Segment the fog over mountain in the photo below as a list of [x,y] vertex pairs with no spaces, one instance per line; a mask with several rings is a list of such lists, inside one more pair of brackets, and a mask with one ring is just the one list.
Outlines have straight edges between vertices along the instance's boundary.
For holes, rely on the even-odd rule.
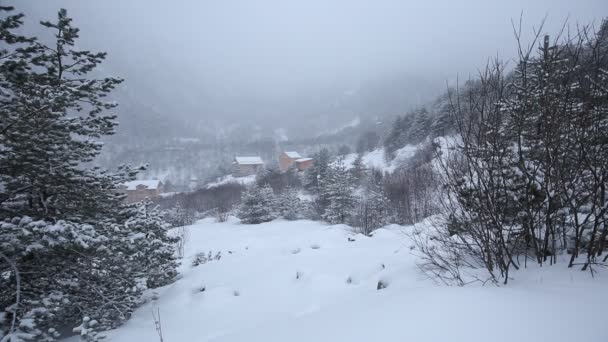
[[303,133],[296,128],[318,129],[341,126],[359,115],[364,117],[399,113],[428,101],[445,89],[445,81],[466,77],[485,63],[487,56],[514,57],[515,48],[511,18],[517,21],[523,12],[525,35],[530,36],[534,25],[547,16],[546,30],[554,32],[568,16],[575,21],[599,21],[607,6],[604,1],[583,1],[571,8],[572,1],[471,1],[455,3],[451,1],[364,1],[358,0],[320,1],[182,1],[175,3],[156,1],[77,1],[73,0],[33,1],[18,1],[31,17],[52,17],[58,7],[66,7],[81,30],[82,46],[108,51],[109,57],[103,68],[126,79],[120,95],[122,121],[137,118],[157,118],[169,131],[185,129],[188,134],[217,132],[218,128],[228,129],[231,125],[258,126],[265,131],[284,126],[291,137]]
[[[253,147],[252,142],[267,140],[294,142],[294,149],[314,149],[315,144],[332,142],[350,144],[364,131],[370,128],[382,133],[395,116],[429,103],[446,90],[446,84],[473,77],[491,56],[497,56],[508,61],[517,55],[512,22],[518,25],[521,16],[524,41],[533,36],[535,27],[546,17],[543,32],[558,32],[567,18],[574,27],[578,22],[599,24],[608,6],[601,0],[580,1],[573,8],[570,1],[478,1],[456,2],[445,0],[419,1],[312,0],[308,1],[202,1],[186,0],[173,3],[158,1],[89,1],[63,0],[47,1],[7,1],[25,12],[29,23],[56,17],[57,8],[66,8],[81,31],[78,47],[109,53],[99,72],[122,77],[126,80],[112,95],[118,102],[119,126],[116,135],[110,138],[101,159],[104,166],[140,162],[151,163],[151,176],[184,179],[192,177],[204,178],[237,153],[265,154],[268,149]],[[179,156],[184,141],[203,145],[191,148],[192,154]],[[310,140],[316,137],[335,133],[344,128],[348,129],[332,139]],[[49,32],[41,29],[36,34],[44,38]],[[207,160],[202,164],[192,164],[194,160]],[[25,25],[29,31],[39,25]]]

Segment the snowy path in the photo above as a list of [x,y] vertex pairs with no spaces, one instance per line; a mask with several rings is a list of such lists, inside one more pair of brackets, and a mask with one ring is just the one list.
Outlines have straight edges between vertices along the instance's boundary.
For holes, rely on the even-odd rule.
[[[152,306],[160,308],[165,342],[208,341],[227,342],[242,341],[287,342],[350,341],[567,341],[608,342],[606,314],[608,310],[608,273],[600,274],[600,279],[590,280],[588,274],[559,267],[547,268],[539,272],[518,273],[512,285],[503,288],[474,286],[462,288],[436,286],[419,273],[409,249],[410,244],[399,226],[379,230],[373,238],[355,236],[355,241],[348,241],[350,234],[346,226],[330,226],[308,221],[285,222],[279,221],[251,226],[205,220],[191,227],[181,279],[161,290],[159,300],[141,307],[126,325],[110,334],[110,342],[158,341],[151,313]],[[189,265],[196,252],[222,251],[222,259],[194,267]],[[389,284],[386,289],[376,290],[379,279]]]

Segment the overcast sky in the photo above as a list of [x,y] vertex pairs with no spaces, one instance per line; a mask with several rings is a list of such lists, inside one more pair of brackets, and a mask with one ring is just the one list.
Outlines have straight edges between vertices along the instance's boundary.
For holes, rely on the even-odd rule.
[[565,19],[569,17],[572,24],[594,22],[599,25],[602,17],[608,15],[608,0],[546,0],[464,1],[442,0],[249,0],[186,0],[178,1],[128,0],[81,1],[75,0],[24,0],[14,1],[0,0],[4,3],[22,4],[31,13],[31,17],[50,16],[59,7],[66,7],[82,31],[83,46],[108,51],[113,62],[128,68],[133,75],[169,72],[181,81],[173,87],[203,83],[206,88],[242,94],[263,94],[267,96],[282,96],[288,93],[335,86],[353,85],[397,72],[423,77],[438,83],[474,72],[492,55],[510,59],[515,51],[511,21],[523,16],[524,31],[530,36],[534,27],[547,15],[546,32],[556,32]]

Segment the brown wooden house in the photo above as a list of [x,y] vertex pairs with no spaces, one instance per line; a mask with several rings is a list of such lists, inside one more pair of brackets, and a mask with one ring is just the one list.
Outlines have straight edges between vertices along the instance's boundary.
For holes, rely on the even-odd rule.
[[282,152],[279,156],[279,167],[281,171],[285,171],[294,164],[296,160],[302,158],[300,154],[297,152],[290,151],[292,152]]
[[303,171],[307,169],[313,165],[313,159],[311,158],[300,158],[295,161],[296,168],[301,171]]
[[159,180],[135,180],[123,184],[122,189],[127,195],[126,203],[134,203],[142,201],[146,199],[146,198],[153,199],[160,197],[160,196],[163,191],[163,183]]
[[303,158],[298,152],[290,151],[288,152],[282,152],[279,156],[279,166],[281,171],[285,171],[289,169],[289,168],[293,166],[297,168],[298,170],[302,171],[312,166],[313,160],[312,158]]

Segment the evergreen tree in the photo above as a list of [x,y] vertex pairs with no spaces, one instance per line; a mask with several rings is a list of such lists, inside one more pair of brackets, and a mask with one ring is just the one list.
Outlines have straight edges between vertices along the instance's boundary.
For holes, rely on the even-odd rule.
[[324,148],[317,153],[313,156],[314,161],[312,166],[306,170],[305,176],[305,180],[304,184],[307,189],[317,194],[319,193],[319,181],[327,176],[330,160],[330,154],[328,149]]
[[393,159],[395,151],[410,143],[416,142],[416,139],[414,135],[414,125],[415,113],[409,113],[403,116],[397,117],[388,135],[385,139],[384,144],[385,152],[388,159]]
[[356,201],[352,222],[353,226],[362,234],[369,235],[375,230],[385,225],[388,221],[388,214],[387,210],[388,198],[385,196],[381,180],[376,176],[374,172],[368,172],[365,178],[364,186],[360,195]]
[[182,200],[178,200],[174,207],[169,209],[165,211],[163,216],[165,221],[174,227],[178,227],[190,225],[194,223],[194,214],[190,211],[184,207]]
[[[105,58],[105,54],[78,50],[75,45],[79,30],[73,26],[65,10],[60,10],[56,22],[42,22],[43,26],[54,32],[55,43],[50,47],[34,39],[14,34],[23,22],[23,14],[11,15],[11,8],[0,7],[0,75],[0,256],[9,263],[0,263],[0,339],[14,341],[24,338],[51,342],[60,337],[59,331],[68,331],[89,319],[83,328],[101,331],[116,327],[126,320],[141,302],[141,294],[147,287],[165,284],[175,275],[175,263],[172,257],[172,240],[165,235],[165,226],[157,219],[140,219],[136,208],[123,205],[124,195],[119,191],[121,184],[134,178],[137,171],[125,166],[112,173],[89,165],[101,149],[100,137],[114,133],[116,115],[106,113],[117,105],[105,99],[121,79],[109,77],[96,79],[89,76]],[[158,260],[146,260],[150,256],[155,256]]]
[[328,177],[321,179],[321,190],[320,199],[328,204],[322,214],[323,219],[334,224],[346,222],[347,218],[351,215],[354,203],[353,192],[353,181],[350,172],[346,168],[340,159],[335,166],[334,164],[329,170]]
[[355,184],[359,185],[365,176],[366,172],[366,168],[364,164],[363,163],[363,159],[361,154],[358,154],[356,159],[354,161],[350,170],[351,175]]
[[404,117],[398,116],[395,120],[393,124],[389,133],[385,139],[383,144],[384,144],[385,153],[390,157],[394,151],[403,146],[400,146],[399,138],[401,135],[404,128],[405,123],[404,122]]
[[408,134],[412,143],[417,143],[425,139],[430,132],[430,128],[432,123],[432,120],[426,108],[422,108],[414,114],[414,119],[412,127]]
[[438,113],[432,121],[430,128],[430,130],[432,137],[437,137],[444,136],[449,133],[452,129],[452,123],[449,111],[446,110]]
[[273,191],[269,186],[265,186],[261,187],[254,183],[243,193],[241,200],[241,205],[239,209],[238,216],[241,220],[241,222],[248,224],[257,224],[270,221],[276,218],[275,208],[276,203]]
[[279,209],[280,216],[288,220],[296,220],[302,216],[303,206],[300,200],[297,195],[297,191],[294,189],[289,187],[277,198],[277,205]]
[[162,215],[157,206],[150,201],[146,201],[137,205],[136,214],[129,218],[124,224],[126,236],[123,237],[131,243],[125,246],[129,249],[120,251],[129,256],[134,271],[138,273],[136,277],[140,282],[145,282],[146,287],[153,288],[165,285],[171,282],[175,277],[177,273],[176,269],[177,265],[174,246],[177,242],[179,238],[170,236],[166,233],[171,226],[163,220]]
[[105,58],[105,53],[94,53],[75,49],[75,41],[78,37],[78,29],[73,27],[65,10],[61,10],[55,23],[42,21],[42,25],[53,31],[56,37],[55,46],[50,47],[38,43],[27,45],[28,53],[21,53],[19,48],[15,49],[20,63],[28,66],[14,71],[11,61],[3,63],[1,80],[5,94],[0,111],[2,126],[0,133],[2,148],[0,152],[0,180],[4,185],[3,201],[8,202],[30,215],[56,220],[67,219],[90,222],[108,214],[100,208],[112,198],[103,192],[109,192],[114,184],[105,182],[98,168],[83,168],[82,164],[91,162],[101,149],[102,144],[94,138],[114,133],[116,115],[103,113],[117,106],[104,98],[123,80],[110,77],[99,79],[85,77]]

